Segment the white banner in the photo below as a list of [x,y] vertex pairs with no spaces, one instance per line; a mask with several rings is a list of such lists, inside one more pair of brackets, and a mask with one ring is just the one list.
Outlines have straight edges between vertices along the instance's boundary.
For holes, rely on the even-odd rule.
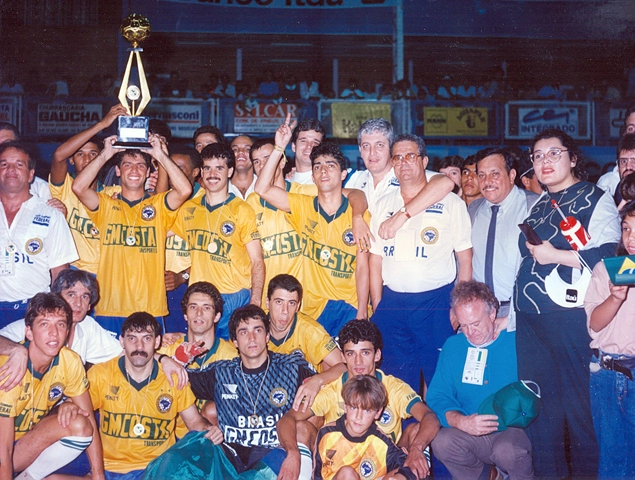
[[89,104],[75,103],[73,104],[38,104],[37,131],[38,134],[60,134],[65,135],[78,133],[92,126],[101,120],[102,116],[102,104]]
[[167,123],[171,130],[173,136],[179,138],[191,138],[196,130],[202,126],[202,114],[203,102],[196,102],[181,100],[162,100],[158,99],[152,101],[142,115],[161,120]]
[[544,130],[551,128],[558,128],[576,139],[591,139],[591,105],[587,102],[561,102],[539,101],[510,101],[505,105],[506,119],[506,138],[517,139],[530,139]]
[[236,102],[234,109],[234,131],[237,133],[274,133],[284,121],[289,112],[292,120],[297,118],[297,104],[276,104],[272,102],[260,102],[251,108],[248,108],[240,102]]

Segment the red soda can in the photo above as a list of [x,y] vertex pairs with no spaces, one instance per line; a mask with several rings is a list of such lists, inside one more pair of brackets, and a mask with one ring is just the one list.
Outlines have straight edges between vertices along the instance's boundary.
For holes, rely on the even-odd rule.
[[590,236],[581,223],[573,216],[569,216],[560,222],[560,228],[562,233],[575,251],[579,251],[587,244],[590,239]]

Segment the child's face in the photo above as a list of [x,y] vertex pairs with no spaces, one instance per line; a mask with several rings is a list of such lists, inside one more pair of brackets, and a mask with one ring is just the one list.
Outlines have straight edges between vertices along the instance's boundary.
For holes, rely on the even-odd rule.
[[360,407],[354,407],[344,404],[344,410],[346,415],[345,424],[346,429],[349,434],[354,437],[359,437],[365,434],[370,427],[381,415],[381,410],[364,409]]

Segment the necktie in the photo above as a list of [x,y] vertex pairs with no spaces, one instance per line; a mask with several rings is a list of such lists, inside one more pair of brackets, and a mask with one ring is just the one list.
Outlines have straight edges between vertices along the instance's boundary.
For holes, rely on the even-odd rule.
[[493,271],[494,249],[497,218],[499,207],[499,205],[492,205],[491,208],[492,213],[487,236],[485,263],[484,276],[485,282],[494,294]]

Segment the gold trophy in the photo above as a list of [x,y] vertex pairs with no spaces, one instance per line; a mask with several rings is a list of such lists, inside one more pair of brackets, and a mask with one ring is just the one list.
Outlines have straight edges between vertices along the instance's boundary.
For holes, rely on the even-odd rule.
[[[120,27],[121,36],[132,46],[118,96],[119,101],[129,112],[130,116],[119,116],[118,121],[118,138],[113,147],[120,148],[152,148],[148,140],[149,117],[139,116],[151,100],[151,96],[140,55],[143,49],[139,47],[140,43],[149,37],[151,32],[150,24],[148,19],[138,14],[131,14],[124,19]],[[132,66],[134,57],[136,59],[139,81],[139,86],[133,84],[129,85]]]

